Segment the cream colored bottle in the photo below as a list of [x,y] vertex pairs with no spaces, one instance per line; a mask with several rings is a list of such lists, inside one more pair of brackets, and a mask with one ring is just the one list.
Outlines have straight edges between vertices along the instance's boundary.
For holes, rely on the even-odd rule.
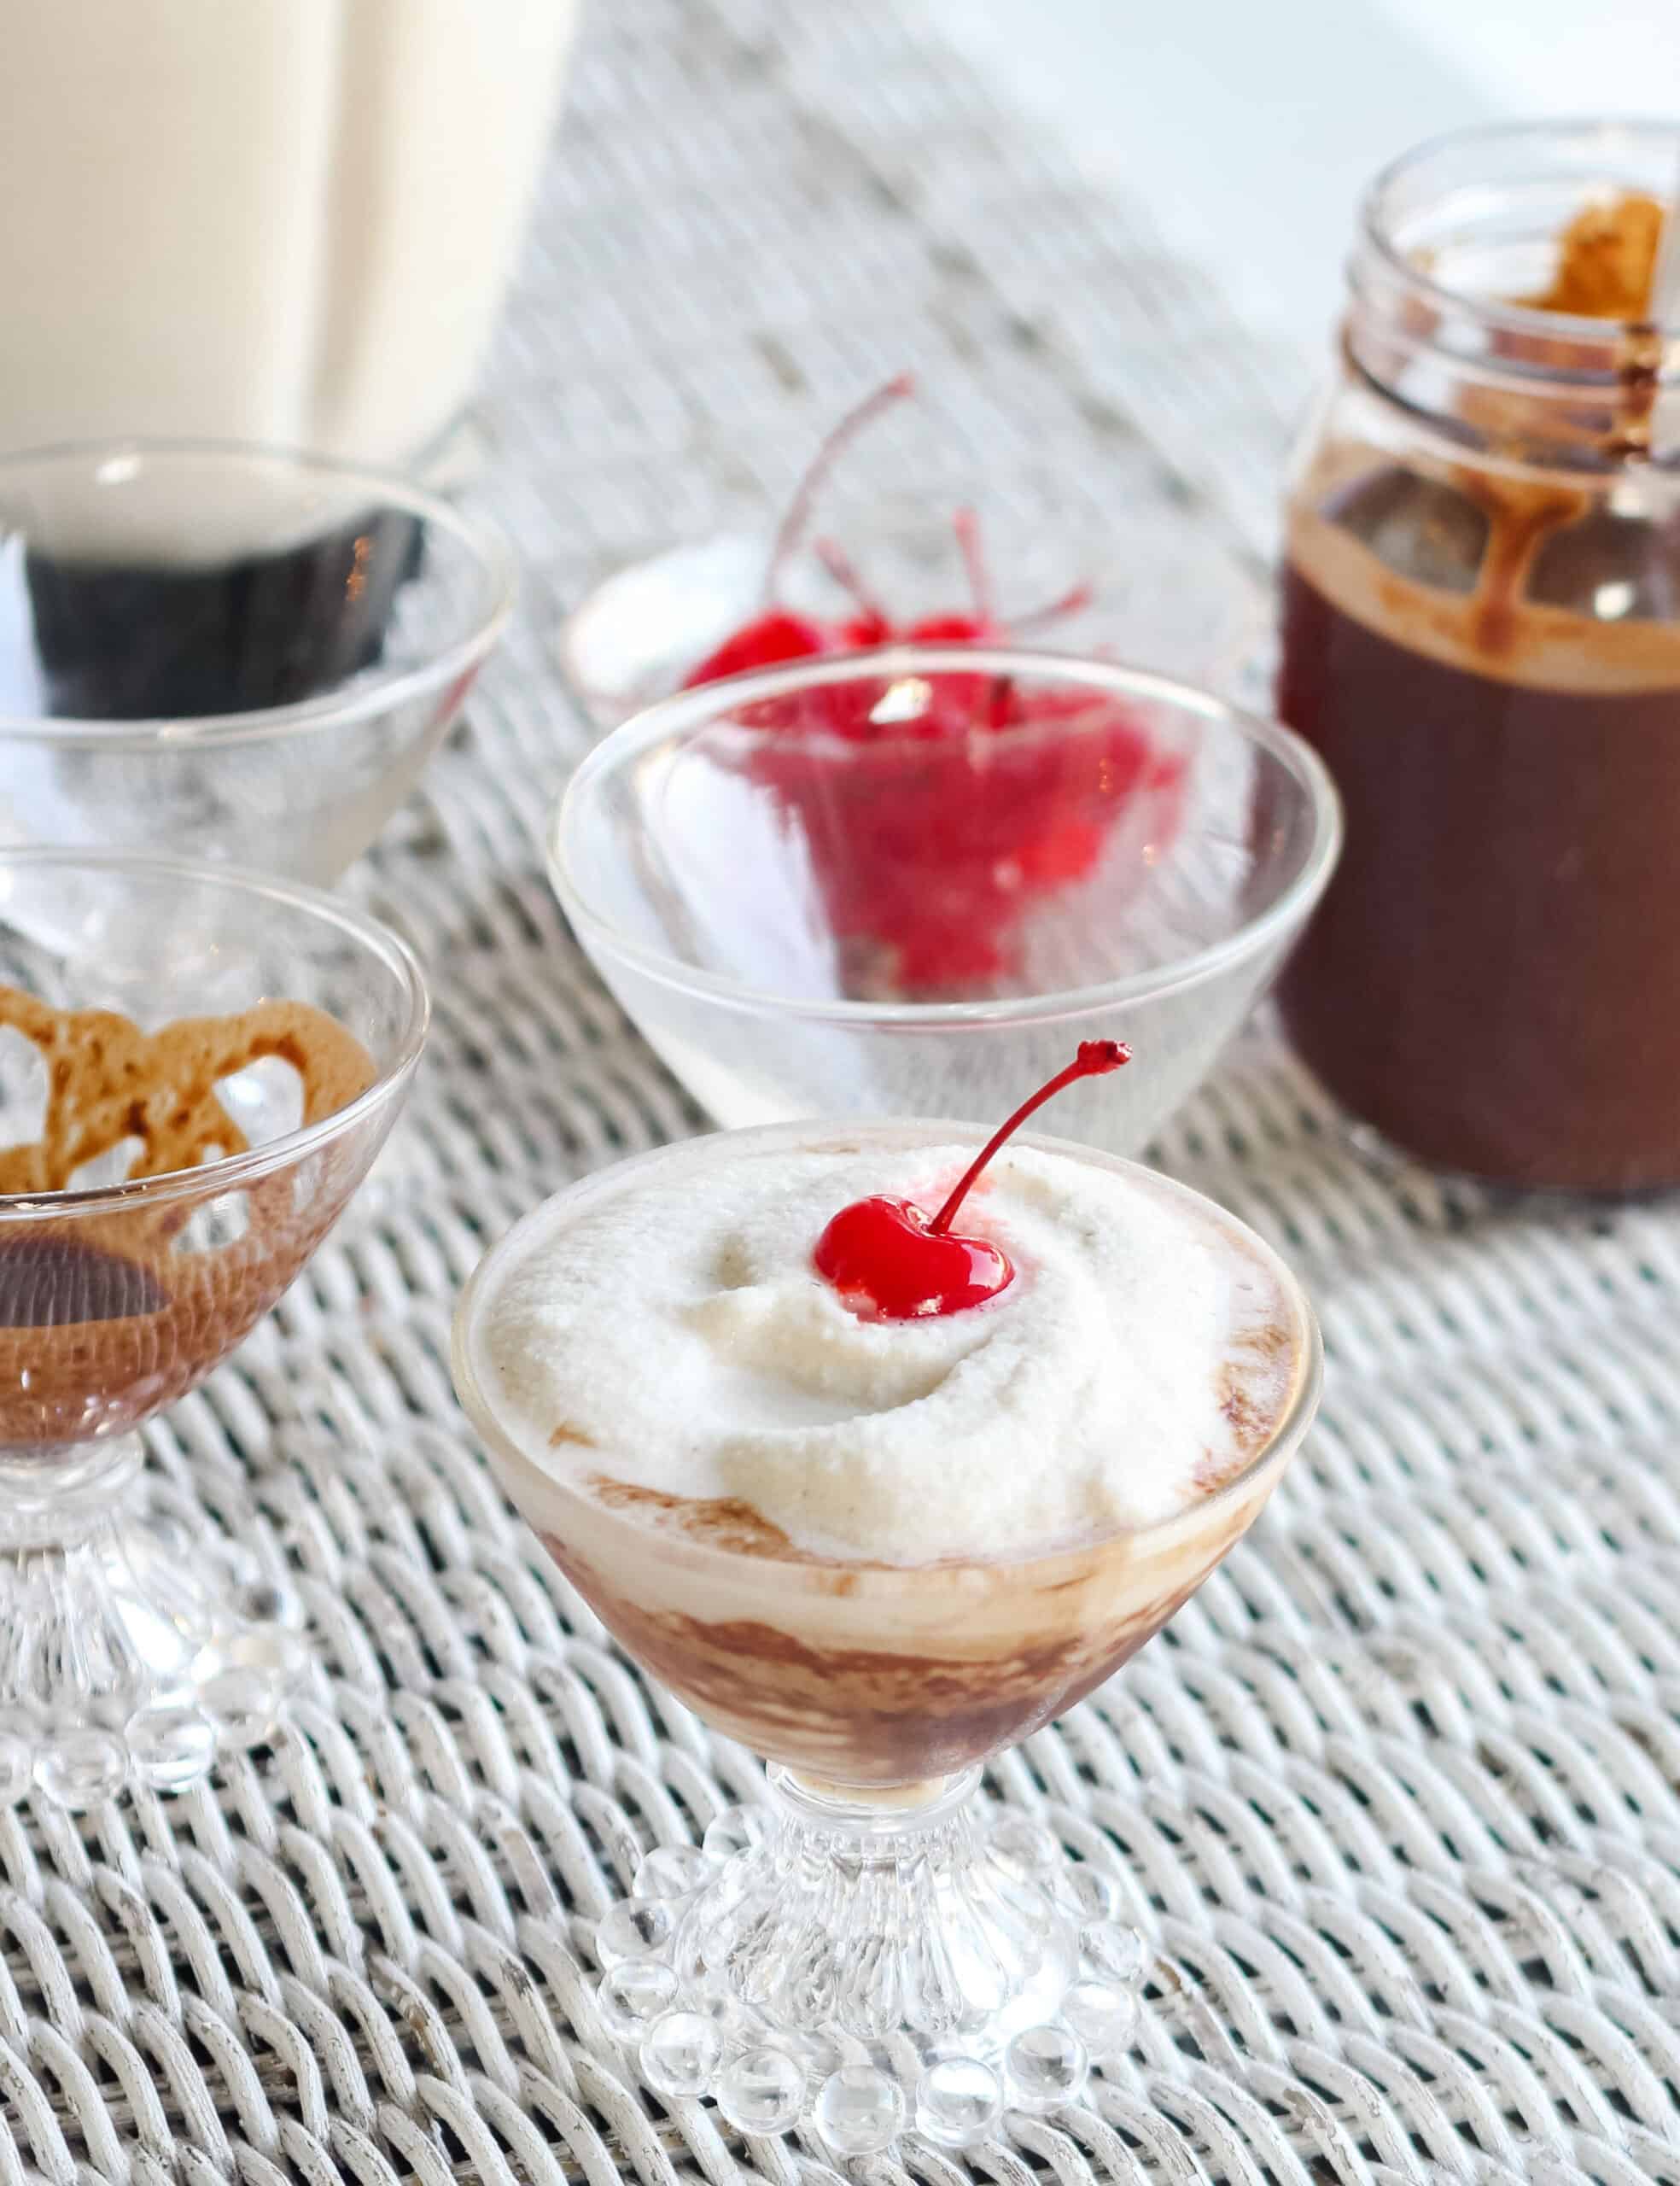
[[431,450],[462,412],[497,319],[545,148],[579,0],[0,0],[0,286],[8,320],[0,351],[0,448],[132,434],[245,439],[405,464]]

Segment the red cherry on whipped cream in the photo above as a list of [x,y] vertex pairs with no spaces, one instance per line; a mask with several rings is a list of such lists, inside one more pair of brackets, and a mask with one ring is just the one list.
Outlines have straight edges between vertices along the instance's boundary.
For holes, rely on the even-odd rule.
[[814,1250],[814,1268],[859,1318],[873,1320],[905,1320],[948,1315],[982,1304],[1000,1294],[1014,1278],[1014,1269],[1000,1247],[990,1240],[953,1231],[950,1225],[975,1182],[1005,1142],[1045,1102],[1076,1079],[1112,1073],[1130,1059],[1125,1044],[1112,1040],[1081,1043],[1076,1059],[1021,1105],[993,1135],[932,1218],[913,1202],[880,1195],[845,1206],[826,1225]]

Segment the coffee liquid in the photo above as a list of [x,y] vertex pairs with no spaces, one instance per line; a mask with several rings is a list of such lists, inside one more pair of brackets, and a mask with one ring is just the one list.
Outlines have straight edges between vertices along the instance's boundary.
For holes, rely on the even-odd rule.
[[398,510],[377,511],[280,552],[234,558],[216,565],[176,568],[50,554],[32,545],[20,564],[0,572],[0,626],[20,654],[0,644],[0,711],[115,722],[195,717],[290,704],[329,692],[381,660],[400,589],[423,567],[424,543],[419,520]]
[[1519,1185],[1630,1190],[1680,1183],[1680,539],[1673,528],[1618,517],[1585,490],[1491,484],[1468,468],[1450,482],[1386,470],[1296,511],[1285,569],[1279,710],[1326,758],[1346,804],[1345,856],[1280,991],[1288,1026],[1304,1056],[1339,1099],[1399,1147],[1435,1166]]

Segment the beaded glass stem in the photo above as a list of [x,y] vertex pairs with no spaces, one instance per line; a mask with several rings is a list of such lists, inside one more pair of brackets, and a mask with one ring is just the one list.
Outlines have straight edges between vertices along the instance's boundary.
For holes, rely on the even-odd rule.
[[649,2083],[668,2095],[712,2094],[724,2116],[744,2132],[777,2132],[808,2113],[837,2154],[878,2152],[908,2127],[956,2148],[992,2131],[1006,2107],[1048,2110],[1078,2094],[1091,2062],[1123,2046],[1137,2016],[1132,1984],[1144,1962],[1142,1939],[1114,1919],[1114,1885],[1095,1869],[1067,1861],[1047,1830],[972,1797],[979,1770],[971,1768],[886,1803],[851,1800],[773,1767],[767,1806],[730,1809],[708,1828],[703,1848],[662,1848],[642,1862],[633,1897],[611,1908],[598,1926],[601,2011],[612,2033],[636,2047]]
[[[0,1193],[0,1803],[31,1787],[72,1809],[94,1805],[129,1783],[178,1791],[208,1772],[219,1751],[262,1740],[308,1660],[298,1602],[244,1542],[184,1528],[148,1496],[138,1429],[198,1387],[298,1277],[359,1186],[401,1105],[424,1038],[428,1008],[419,967],[396,937],[330,896],[233,869],[132,852],[0,849],[0,981],[11,1012],[0,1051],[0,1143],[26,1156],[80,1113],[76,1073],[89,1049],[126,1055],[129,1135],[43,1187]],[[213,1087],[230,1142],[215,1159],[131,1174],[150,1102],[186,1097],[185,1066],[173,1061],[149,1077],[143,1036],[190,1020],[201,1071],[213,1027],[279,997],[295,1012],[295,1049],[230,1049]],[[310,1116],[309,1045],[326,1020],[355,1043],[360,1090]],[[57,1044],[44,1049],[15,1028],[44,1014]]]

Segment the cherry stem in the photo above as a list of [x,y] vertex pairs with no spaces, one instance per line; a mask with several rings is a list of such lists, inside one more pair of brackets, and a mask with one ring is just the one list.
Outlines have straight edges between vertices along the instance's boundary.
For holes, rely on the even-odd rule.
[[1038,1108],[1067,1086],[1082,1078],[1106,1074],[1130,1061],[1130,1049],[1123,1043],[1113,1041],[1082,1042],[1075,1060],[1021,1105],[992,1136],[927,1227],[930,1235],[945,1235],[970,1189],[1001,1145]]
[[801,480],[776,535],[766,576],[762,604],[767,611],[776,606],[781,575],[808,522],[815,495],[844,448],[877,415],[914,391],[913,376],[905,373],[896,376],[858,404],[826,436]]
[[979,520],[974,510],[966,507],[957,511],[953,517],[953,528],[966,572],[976,619],[989,630],[995,628],[995,599],[981,539]]
[[1032,630],[1081,611],[1091,604],[1094,590],[1088,582],[1080,582],[1059,598],[1012,619],[1007,627],[1012,634]]
[[835,541],[822,538],[814,542],[814,552],[830,576],[846,592],[861,613],[884,626],[890,620],[849,557]]

